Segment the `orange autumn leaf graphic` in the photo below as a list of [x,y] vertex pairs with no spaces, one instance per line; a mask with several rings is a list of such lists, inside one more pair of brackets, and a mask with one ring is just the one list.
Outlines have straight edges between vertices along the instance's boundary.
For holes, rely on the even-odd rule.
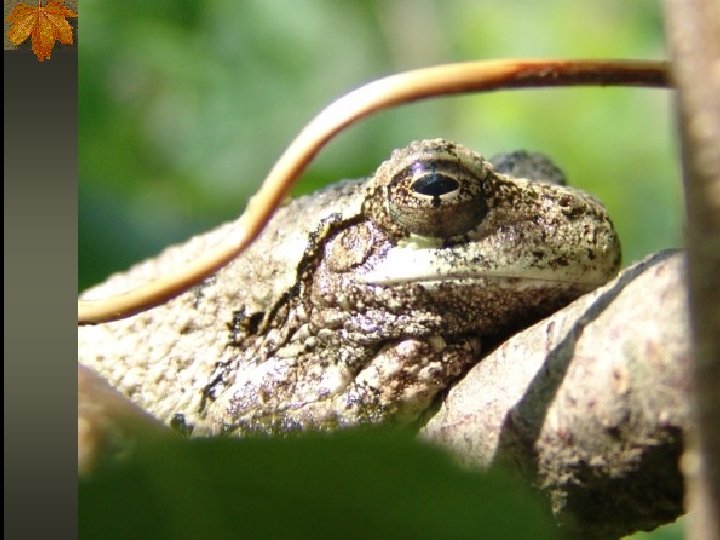
[[72,28],[65,17],[77,17],[78,15],[58,0],[52,0],[45,5],[38,4],[33,6],[25,4],[17,4],[6,19],[11,25],[7,36],[12,43],[19,45],[32,35],[32,50],[41,62],[49,58],[56,41],[66,44],[73,44]]

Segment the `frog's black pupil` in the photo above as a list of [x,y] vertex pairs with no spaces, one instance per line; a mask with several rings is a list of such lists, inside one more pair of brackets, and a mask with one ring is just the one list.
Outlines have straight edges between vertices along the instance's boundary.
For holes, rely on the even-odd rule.
[[429,173],[414,181],[411,187],[414,191],[423,195],[437,197],[459,189],[459,182],[455,179],[439,173]]

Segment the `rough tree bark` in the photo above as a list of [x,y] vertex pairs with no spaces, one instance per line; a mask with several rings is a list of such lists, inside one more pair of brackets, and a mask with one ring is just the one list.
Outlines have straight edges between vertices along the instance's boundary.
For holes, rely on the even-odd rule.
[[690,315],[696,361],[694,404],[697,429],[691,432],[691,446],[684,462],[688,483],[688,504],[691,514],[689,531],[691,538],[716,540],[720,538],[720,429],[720,290],[717,283],[720,266],[720,3],[716,0],[671,0],[667,2],[668,38],[678,95],[677,105],[682,151],[687,219],[688,280]]
[[688,406],[692,368],[688,337],[682,254],[660,253],[624,271],[616,280],[508,340],[476,366],[449,393],[440,410],[420,432],[423,437],[447,447],[466,464],[484,468],[496,463],[506,465],[547,494],[563,528],[578,538],[614,538],[638,530],[648,530],[677,518],[683,511],[683,483],[679,463],[690,418]]

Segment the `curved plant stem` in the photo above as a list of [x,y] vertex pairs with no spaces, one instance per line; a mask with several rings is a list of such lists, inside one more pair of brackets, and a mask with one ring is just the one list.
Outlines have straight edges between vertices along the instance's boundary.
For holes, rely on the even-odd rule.
[[223,242],[201,259],[189,262],[174,272],[124,294],[100,300],[78,302],[78,324],[101,323],[129,316],[163,303],[213,274],[243,251],[258,235],[271,216],[274,210],[288,193],[294,181],[329,140],[346,127],[372,113],[401,104],[439,96],[513,88],[594,85],[612,85],[670,87],[667,63],[660,61],[626,60],[574,60],[534,59],[530,60],[501,60],[448,64],[405,72],[371,82],[345,95],[327,107],[307,124],[274,165],[260,189],[250,200],[233,233]]

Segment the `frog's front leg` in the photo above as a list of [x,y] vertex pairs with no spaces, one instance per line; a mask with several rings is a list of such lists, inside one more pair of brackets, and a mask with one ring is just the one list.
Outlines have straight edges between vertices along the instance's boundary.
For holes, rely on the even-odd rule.
[[480,340],[475,337],[456,338],[451,343],[438,334],[424,338],[407,338],[384,346],[358,374],[347,388],[336,400],[338,418],[342,424],[354,424],[362,422],[376,423],[390,420],[400,425],[414,422],[430,408],[436,396],[478,361],[480,350]]
[[345,345],[303,352],[298,344],[288,344],[263,362],[239,364],[232,375],[232,381],[207,408],[204,425],[195,431],[196,435],[227,433],[282,432],[312,429],[333,429],[361,424],[391,421],[396,424],[410,424],[430,407],[436,395],[476,363],[480,350],[480,341],[475,337],[456,337],[450,342],[438,335],[395,340],[379,347]]

